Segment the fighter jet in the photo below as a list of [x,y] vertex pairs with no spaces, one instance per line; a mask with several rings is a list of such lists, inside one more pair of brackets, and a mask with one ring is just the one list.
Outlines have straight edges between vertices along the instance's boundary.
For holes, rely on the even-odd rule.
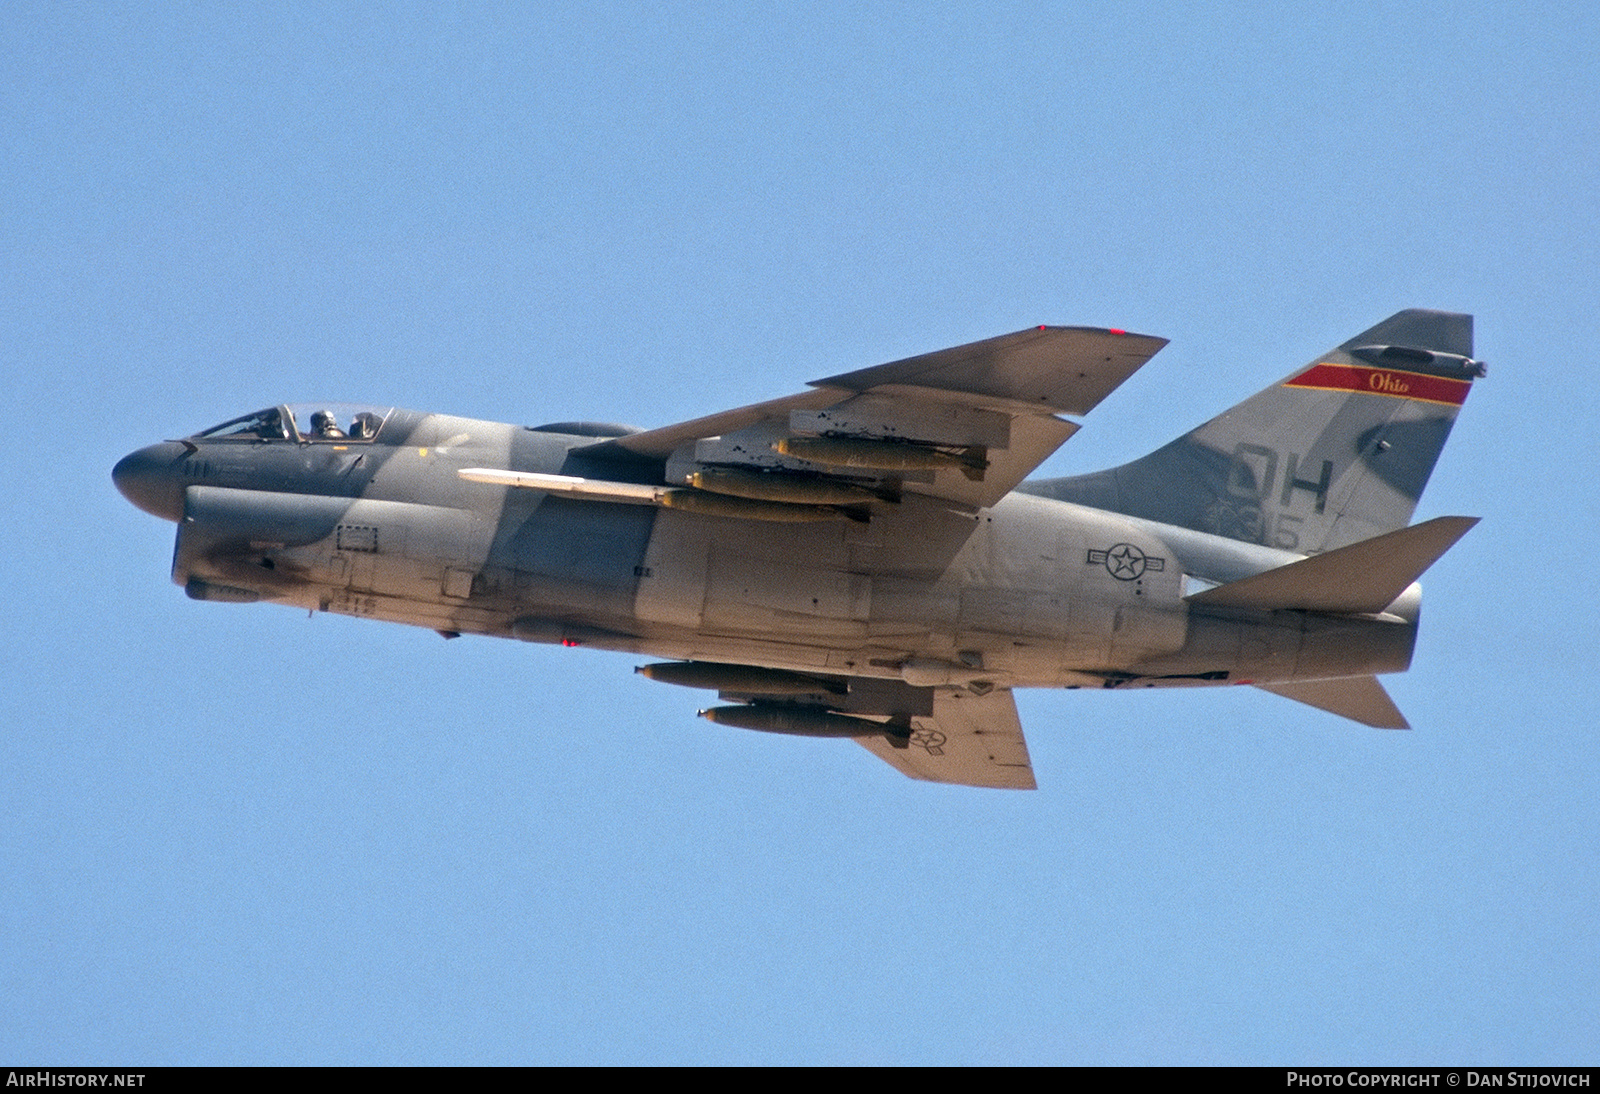
[[1013,696],[1016,687],[1124,688],[1251,685],[1376,728],[1407,728],[1376,676],[1408,668],[1418,628],[1421,575],[1477,521],[1457,516],[1407,524],[1475,377],[1470,315],[1406,309],[1145,457],[1100,473],[1026,482],[1025,477],[1079,429],[1078,423],[1167,342],[1117,329],[1044,326],[814,381],[805,392],[653,430],[581,421],[527,427],[391,408],[329,403],[276,406],[131,453],[114,467],[114,483],[135,506],[178,524],[172,579],[196,600],[274,603],[427,627],[449,638],[471,633],[662,658],[636,670],[656,681],[719,692],[721,704],[699,712],[713,723],[778,733],[851,738],[911,778],[984,787],[1033,788],[1036,784]]

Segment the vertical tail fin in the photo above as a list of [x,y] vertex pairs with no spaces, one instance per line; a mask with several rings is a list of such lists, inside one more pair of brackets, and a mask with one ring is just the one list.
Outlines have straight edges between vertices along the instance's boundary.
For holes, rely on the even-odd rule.
[[1401,528],[1407,525],[1474,378],[1484,375],[1484,367],[1472,358],[1472,316],[1411,308],[1386,319],[1273,386],[1143,458],[1104,472],[1026,484],[1028,492],[1242,540],[1307,553],[1321,552]]

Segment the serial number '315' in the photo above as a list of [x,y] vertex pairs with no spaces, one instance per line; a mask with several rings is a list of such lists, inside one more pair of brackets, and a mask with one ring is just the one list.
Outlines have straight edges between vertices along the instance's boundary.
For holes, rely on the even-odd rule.
[[[1313,468],[1299,453],[1289,453],[1285,462],[1273,448],[1251,443],[1239,443],[1233,451],[1226,482],[1227,493],[1233,501],[1215,515],[1219,534],[1230,534],[1291,551],[1299,546],[1298,527],[1305,519],[1283,511],[1310,503],[1312,513],[1321,514],[1325,510],[1333,475],[1333,461],[1322,460],[1319,468]],[[1279,509],[1269,527],[1264,507],[1275,502]],[[1280,462],[1285,465],[1280,488],[1278,473]]]

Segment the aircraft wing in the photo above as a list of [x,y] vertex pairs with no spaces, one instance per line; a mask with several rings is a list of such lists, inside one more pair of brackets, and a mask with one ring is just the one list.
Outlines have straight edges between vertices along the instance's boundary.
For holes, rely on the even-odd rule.
[[1037,788],[1013,695],[1009,690],[998,689],[980,697],[964,690],[938,689],[934,694],[932,716],[912,716],[909,746],[898,749],[885,735],[856,737],[865,748],[910,777],[921,780],[989,788],[1032,789]]
[[[910,491],[977,508],[995,504],[1079,428],[1057,414],[1085,415],[1167,343],[1165,339],[1100,328],[1040,327],[814,381],[813,390],[587,446],[576,454],[599,457],[625,454],[679,462],[682,466],[746,466],[871,480],[895,493]],[[828,464],[803,455],[779,455],[774,448],[785,439],[841,438],[861,449],[917,453],[934,450],[968,464],[866,472],[871,463]]]
[[687,661],[641,665],[636,671],[652,680],[687,687],[716,689],[720,697],[743,705],[702,710],[700,715],[716,723],[782,733],[852,738],[909,777],[922,780],[983,787],[1033,789],[1036,783],[1011,690],[995,689],[981,695],[967,689],[917,687],[892,679],[806,673],[747,665]]

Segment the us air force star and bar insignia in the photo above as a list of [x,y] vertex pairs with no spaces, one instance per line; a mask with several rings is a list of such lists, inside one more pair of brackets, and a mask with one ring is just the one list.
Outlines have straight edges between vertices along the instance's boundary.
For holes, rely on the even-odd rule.
[[1124,581],[1136,580],[1148,571],[1159,572],[1164,571],[1165,562],[1164,558],[1146,555],[1136,546],[1126,543],[1119,543],[1109,549],[1090,549],[1087,553],[1086,564],[1103,564],[1112,577]]
[[944,754],[942,746],[947,742],[947,737],[937,730],[919,729],[912,732],[909,737],[910,743],[923,748],[932,756],[940,756]]

